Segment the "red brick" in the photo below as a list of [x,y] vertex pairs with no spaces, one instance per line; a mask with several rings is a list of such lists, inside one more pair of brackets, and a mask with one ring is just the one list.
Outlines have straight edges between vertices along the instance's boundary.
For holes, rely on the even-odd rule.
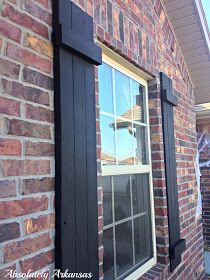
[[4,198],[16,196],[16,184],[14,180],[11,181],[7,180],[5,181],[0,181],[0,198]]
[[36,120],[43,121],[51,123],[55,122],[54,121],[54,115],[53,111],[49,110],[45,108],[39,107],[35,107],[29,104],[26,104],[25,111],[26,118]]
[[36,175],[40,175],[49,174],[50,172],[50,161],[46,160],[11,160],[7,159],[9,160],[2,160],[2,171],[4,176],[21,176]]
[[38,86],[46,89],[53,90],[53,79],[50,77],[36,71],[25,67],[23,70],[23,77],[24,81]]
[[155,208],[155,214],[158,216],[167,216],[167,208]]
[[41,39],[36,36],[35,36],[31,34],[27,34],[26,42],[26,46],[43,55],[45,55],[51,58],[53,57],[53,52],[52,43],[48,41],[44,40]]
[[52,212],[52,214],[44,215],[37,218],[31,218],[24,221],[24,226],[25,232],[26,234],[30,234],[51,228],[53,228],[55,224],[55,216]]
[[9,120],[8,118],[7,123],[8,129],[8,133],[14,135],[30,137],[43,138],[50,139],[51,137],[50,127],[47,125],[38,124],[15,119]]
[[2,43],[3,43],[2,39],[0,37],[0,53],[2,48]]
[[41,197],[27,198],[21,200],[5,201],[1,202],[0,205],[0,217],[1,221],[3,219],[12,218],[16,217],[30,214],[47,210],[48,206],[48,199],[45,195]]
[[20,116],[20,102],[13,100],[1,97],[0,98],[0,114],[5,114],[15,116]]
[[0,20],[0,34],[8,38],[17,42],[20,42],[21,36],[21,30],[18,28],[5,21],[1,19]]
[[54,156],[54,148],[55,150],[54,144],[52,144],[44,142],[36,142],[26,141],[25,146],[25,155],[28,156]]
[[36,237],[27,239],[20,241],[14,242],[9,244],[4,247],[4,254],[3,252],[4,263],[12,262],[12,261],[20,258],[24,256],[29,254],[34,253],[42,249],[51,245],[51,239],[48,233]]
[[2,82],[3,88],[6,94],[13,96],[17,98],[24,99],[24,100],[33,102],[45,105],[49,105],[50,103],[49,97],[48,93],[36,88],[23,85],[17,82],[9,81],[3,79]]
[[45,8],[48,9],[49,5],[48,4],[48,0],[36,0],[37,3],[41,5]]
[[12,78],[18,78],[20,70],[20,66],[12,62],[2,58],[0,58],[0,75],[6,76]]
[[29,13],[34,17],[35,17],[43,22],[47,23],[48,25],[52,25],[52,18],[51,14],[47,11],[43,9],[39,6],[35,4],[36,3],[30,0],[24,0],[24,4],[23,2],[24,7],[23,7],[25,11]]
[[20,237],[20,228],[19,223],[15,222],[11,222],[13,223],[1,224],[0,227],[0,243],[14,239]]
[[1,280],[6,279],[8,278],[5,278],[9,271],[12,270],[14,271],[16,269],[16,265],[15,264],[11,266],[8,266],[5,268],[0,269],[0,279],[3,279]]
[[[8,155],[9,156],[20,156],[21,154],[21,142],[19,140],[11,139],[0,139],[0,156]],[[1,103],[1,99],[0,97],[0,101]]]
[[54,181],[55,179],[51,177],[46,177],[48,178],[36,179],[24,179],[22,185],[23,183],[22,189],[22,193],[23,195],[28,194],[34,193],[45,192],[54,191],[54,185],[55,185]]
[[7,46],[6,52],[7,56],[18,61],[26,65],[34,67],[39,69],[42,71],[49,73],[51,72],[51,61],[50,61],[35,54],[25,49],[9,43]]
[[45,252],[44,252],[35,256],[31,258],[20,262],[20,264],[22,272],[28,272],[30,269],[32,272],[36,271],[40,270],[40,269],[45,267],[50,264],[53,263],[54,259],[54,250],[49,251]]
[[2,14],[3,16],[8,18],[12,21],[26,28],[30,29],[36,33],[46,38],[48,38],[48,27],[38,22],[31,17],[24,13],[22,13],[17,10],[12,6],[5,3],[3,6],[2,10]]

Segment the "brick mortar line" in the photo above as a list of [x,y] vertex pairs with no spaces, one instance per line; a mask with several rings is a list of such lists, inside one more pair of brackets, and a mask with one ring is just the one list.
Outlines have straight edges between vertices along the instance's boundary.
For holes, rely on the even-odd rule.
[[[42,216],[54,213],[56,212],[48,209],[47,210],[39,211],[40,212],[35,212],[19,216],[15,217],[15,222],[19,222],[20,223],[24,221],[22,220],[25,220],[35,218],[39,218],[37,217]],[[8,218],[0,220],[0,225],[14,222],[14,217],[10,217],[12,218]]]
[[[50,25],[38,18],[28,12],[24,9],[24,3],[18,3],[18,5],[13,5],[15,4],[7,1],[5,3],[10,6],[11,6],[17,11],[23,14],[24,17],[24,13],[25,14],[33,19],[47,27],[50,27]],[[49,11],[44,9],[41,6],[40,8],[42,9],[48,13],[48,14],[52,16],[52,12]],[[35,6],[37,5],[36,2],[31,2],[35,4]],[[3,17],[2,14],[1,16]]]

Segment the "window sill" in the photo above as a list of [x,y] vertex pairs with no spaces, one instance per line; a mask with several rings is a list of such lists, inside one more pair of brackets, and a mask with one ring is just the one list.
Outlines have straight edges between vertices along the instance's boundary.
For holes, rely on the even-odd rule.
[[142,266],[135,271],[131,274],[124,279],[126,280],[136,280],[144,274],[148,272],[152,267],[156,265],[157,261],[155,257],[153,258],[148,261]]

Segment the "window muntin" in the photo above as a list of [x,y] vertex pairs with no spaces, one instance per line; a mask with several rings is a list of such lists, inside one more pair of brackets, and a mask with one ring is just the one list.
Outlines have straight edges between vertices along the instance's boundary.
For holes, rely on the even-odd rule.
[[145,89],[141,84],[105,63],[99,68],[100,115],[101,123],[102,147],[102,166],[117,165],[117,166],[124,165],[134,165],[139,164],[144,165],[148,165],[149,163],[147,154],[144,152],[148,150],[148,143],[146,140],[147,135],[146,134],[147,120],[145,110],[146,106],[145,97]]
[[[110,60],[106,61],[99,68],[99,92],[100,114],[102,149],[101,159],[102,169],[102,181],[104,196],[104,236],[103,240],[104,244],[104,273],[105,279],[136,279],[131,276],[139,277],[144,272],[147,267],[154,265],[155,261],[154,218],[152,214],[154,210],[151,206],[152,197],[151,186],[151,164],[149,150],[149,134],[146,83],[141,81],[129,73],[129,75],[118,65],[111,66]],[[112,102],[108,105],[103,103],[107,102]]]

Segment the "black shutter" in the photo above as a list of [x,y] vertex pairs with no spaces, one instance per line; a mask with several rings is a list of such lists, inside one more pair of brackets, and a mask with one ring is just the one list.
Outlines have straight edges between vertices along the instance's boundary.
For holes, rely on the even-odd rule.
[[161,89],[162,120],[163,127],[164,149],[165,168],[167,191],[168,217],[169,227],[169,244],[170,266],[172,272],[181,262],[181,255],[185,248],[185,240],[180,238],[180,225],[179,216],[178,193],[177,185],[176,162],[176,156],[174,134],[174,125],[173,106],[177,106],[177,97],[173,94],[172,81],[171,79],[167,77],[164,73],[160,73]]
[[97,173],[96,150],[96,130],[94,65],[98,65],[102,63],[101,49],[93,43],[93,21],[91,17],[74,4],[68,0],[54,1],[53,27],[54,59],[55,129],[56,154],[55,158],[56,170],[56,194],[55,198],[56,216],[56,243],[55,256],[56,268],[63,271],[67,269],[72,272],[89,272],[93,273],[93,279],[99,279],[98,264],[98,224],[97,201]]

